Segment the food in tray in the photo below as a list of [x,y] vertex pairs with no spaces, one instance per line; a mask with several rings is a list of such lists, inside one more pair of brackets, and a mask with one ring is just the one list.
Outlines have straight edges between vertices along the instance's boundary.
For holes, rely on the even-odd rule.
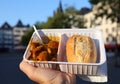
[[[96,46],[93,39],[88,36],[80,35],[72,35],[72,36],[68,38],[66,44],[65,49],[66,47],[66,57],[68,62],[73,62],[88,63],[95,63],[97,58],[97,53]],[[43,36],[42,39],[44,43],[45,44],[40,44],[40,42],[38,41],[32,41],[32,38],[31,40],[29,46],[30,44],[30,53],[31,53],[28,59],[28,60],[39,61],[57,61],[57,56],[58,48],[60,40],[60,38],[56,36]]]
[[44,37],[42,38],[44,43],[45,44],[40,44],[40,42],[38,41],[33,42],[31,38],[31,40],[29,46],[30,44],[30,53],[31,53],[28,59],[30,60],[37,61],[57,61],[57,54],[59,42],[58,43],[59,39],[60,38],[54,37],[50,37],[48,40],[48,37]]
[[97,58],[97,53],[96,46],[93,40],[88,36],[78,35],[74,35],[72,36],[67,40],[66,47],[66,57],[68,62],[73,62],[88,63],[95,63]]

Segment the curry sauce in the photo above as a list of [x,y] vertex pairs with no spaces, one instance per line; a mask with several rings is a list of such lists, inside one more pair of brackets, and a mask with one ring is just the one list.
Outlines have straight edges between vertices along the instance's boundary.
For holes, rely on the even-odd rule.
[[42,37],[44,44],[40,44],[39,41],[33,42],[31,38],[30,45],[30,53],[31,53],[28,59],[30,60],[37,61],[57,61],[57,54],[59,43],[59,37],[55,37],[52,36],[48,37]]

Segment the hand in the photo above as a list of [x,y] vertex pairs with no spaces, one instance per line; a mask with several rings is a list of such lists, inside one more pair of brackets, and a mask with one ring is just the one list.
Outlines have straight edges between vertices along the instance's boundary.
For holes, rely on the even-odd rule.
[[59,71],[45,68],[35,67],[29,64],[23,60],[20,64],[20,69],[32,80],[38,83],[43,84],[75,84],[76,81],[74,80],[76,79],[75,75],[69,74],[70,73],[66,73]]

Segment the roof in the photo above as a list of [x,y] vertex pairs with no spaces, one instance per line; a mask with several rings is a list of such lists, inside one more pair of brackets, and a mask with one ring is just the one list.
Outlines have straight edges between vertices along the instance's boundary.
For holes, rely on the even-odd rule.
[[63,13],[62,5],[61,0],[59,2],[59,7],[57,9],[58,14],[59,12]]
[[15,27],[24,27],[24,26],[21,20],[18,20],[18,21]]
[[21,20],[18,20],[17,24],[14,26],[19,28],[20,26],[20,28],[25,27],[30,27],[30,25],[29,24],[25,25],[23,24]]
[[84,15],[90,12],[92,10],[86,7],[83,8],[81,8],[80,13],[80,15]]
[[6,21],[1,27],[1,29],[12,29],[12,28]]

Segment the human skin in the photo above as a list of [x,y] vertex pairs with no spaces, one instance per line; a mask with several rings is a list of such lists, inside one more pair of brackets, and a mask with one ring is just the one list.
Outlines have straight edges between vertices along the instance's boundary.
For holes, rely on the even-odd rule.
[[25,61],[23,60],[20,64],[19,66],[21,71],[23,71],[32,81],[42,84],[75,84],[76,82],[76,76],[72,74],[67,73],[56,70],[49,69],[45,68],[35,67],[29,64]]

